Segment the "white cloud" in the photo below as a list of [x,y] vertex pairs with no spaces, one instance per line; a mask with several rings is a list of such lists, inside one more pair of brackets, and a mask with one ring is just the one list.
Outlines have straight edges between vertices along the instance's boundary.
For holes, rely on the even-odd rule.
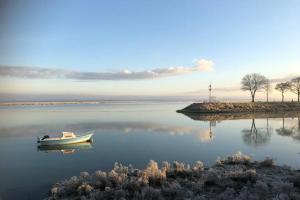
[[55,78],[69,79],[82,80],[128,80],[149,79],[167,77],[198,72],[211,71],[214,65],[213,61],[208,60],[204,59],[201,59],[196,61],[194,66],[190,67],[179,66],[175,67],[163,68],[158,68],[150,70],[142,71],[131,71],[127,69],[117,72],[86,72],[70,71],[58,69],[35,67],[9,66],[0,66],[0,76],[14,77],[31,78],[40,78],[44,79]]
[[199,71],[212,71],[213,69],[214,64],[213,61],[209,60],[201,59],[199,60],[198,60],[194,63],[196,63],[195,68]]
[[274,78],[270,79],[271,83],[275,83],[284,82],[290,81],[294,78],[299,77],[299,74],[295,73],[292,73],[284,77],[278,78]]

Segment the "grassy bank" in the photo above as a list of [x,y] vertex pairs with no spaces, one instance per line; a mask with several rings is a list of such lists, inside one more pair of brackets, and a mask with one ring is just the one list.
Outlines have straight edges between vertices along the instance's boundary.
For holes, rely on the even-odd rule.
[[177,112],[184,113],[243,113],[264,112],[266,113],[279,112],[296,111],[300,111],[300,103],[298,102],[266,102],[244,103],[223,103],[220,102],[216,103],[194,103],[188,106],[183,109],[177,111]]

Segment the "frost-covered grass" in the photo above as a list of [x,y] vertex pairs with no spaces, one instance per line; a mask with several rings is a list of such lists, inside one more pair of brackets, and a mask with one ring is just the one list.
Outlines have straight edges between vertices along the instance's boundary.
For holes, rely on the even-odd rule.
[[158,162],[151,160],[144,170],[134,169],[131,165],[125,166],[117,162],[110,172],[97,171],[92,174],[85,172],[81,172],[79,176],[75,176],[61,182],[56,183],[51,189],[49,199],[145,199],[195,199],[199,200],[212,199],[235,199],[239,200],[246,199],[256,200],[263,199],[276,199],[280,200],[291,199],[300,199],[300,171],[294,170],[288,167],[282,167],[274,165],[274,160],[267,158],[260,162],[252,162],[250,157],[239,152],[224,159],[218,159],[216,165],[209,167],[205,167],[201,161],[196,161],[192,166],[178,162],[169,163],[164,161],[159,168]]

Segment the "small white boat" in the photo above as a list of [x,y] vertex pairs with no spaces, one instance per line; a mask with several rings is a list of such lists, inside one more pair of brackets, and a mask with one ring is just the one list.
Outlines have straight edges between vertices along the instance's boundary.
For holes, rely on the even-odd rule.
[[58,138],[52,138],[47,135],[40,139],[39,137],[37,142],[41,144],[39,145],[61,145],[79,143],[84,142],[88,142],[92,140],[93,133],[92,132],[88,132],[86,135],[80,136],[75,135],[73,132],[62,132],[62,137]]

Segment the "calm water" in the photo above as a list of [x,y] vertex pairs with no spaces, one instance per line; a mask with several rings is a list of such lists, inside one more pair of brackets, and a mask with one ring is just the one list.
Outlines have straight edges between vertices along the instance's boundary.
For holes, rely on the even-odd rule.
[[[94,105],[48,106],[35,107],[31,106],[5,107],[0,107],[0,199],[40,199],[44,197],[51,185],[57,181],[76,175],[81,171],[110,170],[115,161],[143,168],[151,158],[159,162],[166,160],[171,162],[176,160],[188,163],[192,163],[197,160],[202,160],[208,165],[213,163],[218,156],[225,156],[238,151],[253,155],[255,159],[261,159],[267,156],[275,157],[278,164],[287,164],[300,169],[300,143],[299,114],[293,114],[270,116],[260,116],[256,119],[248,116],[227,116],[223,117],[213,116],[200,117],[196,116],[186,116],[175,112],[175,110],[182,108],[189,103],[128,103],[124,102]],[[36,137],[48,133],[56,133],[64,130],[82,133],[89,130],[95,130],[94,141],[91,145],[87,144],[79,146],[70,147],[66,149],[49,149],[37,150]]]

